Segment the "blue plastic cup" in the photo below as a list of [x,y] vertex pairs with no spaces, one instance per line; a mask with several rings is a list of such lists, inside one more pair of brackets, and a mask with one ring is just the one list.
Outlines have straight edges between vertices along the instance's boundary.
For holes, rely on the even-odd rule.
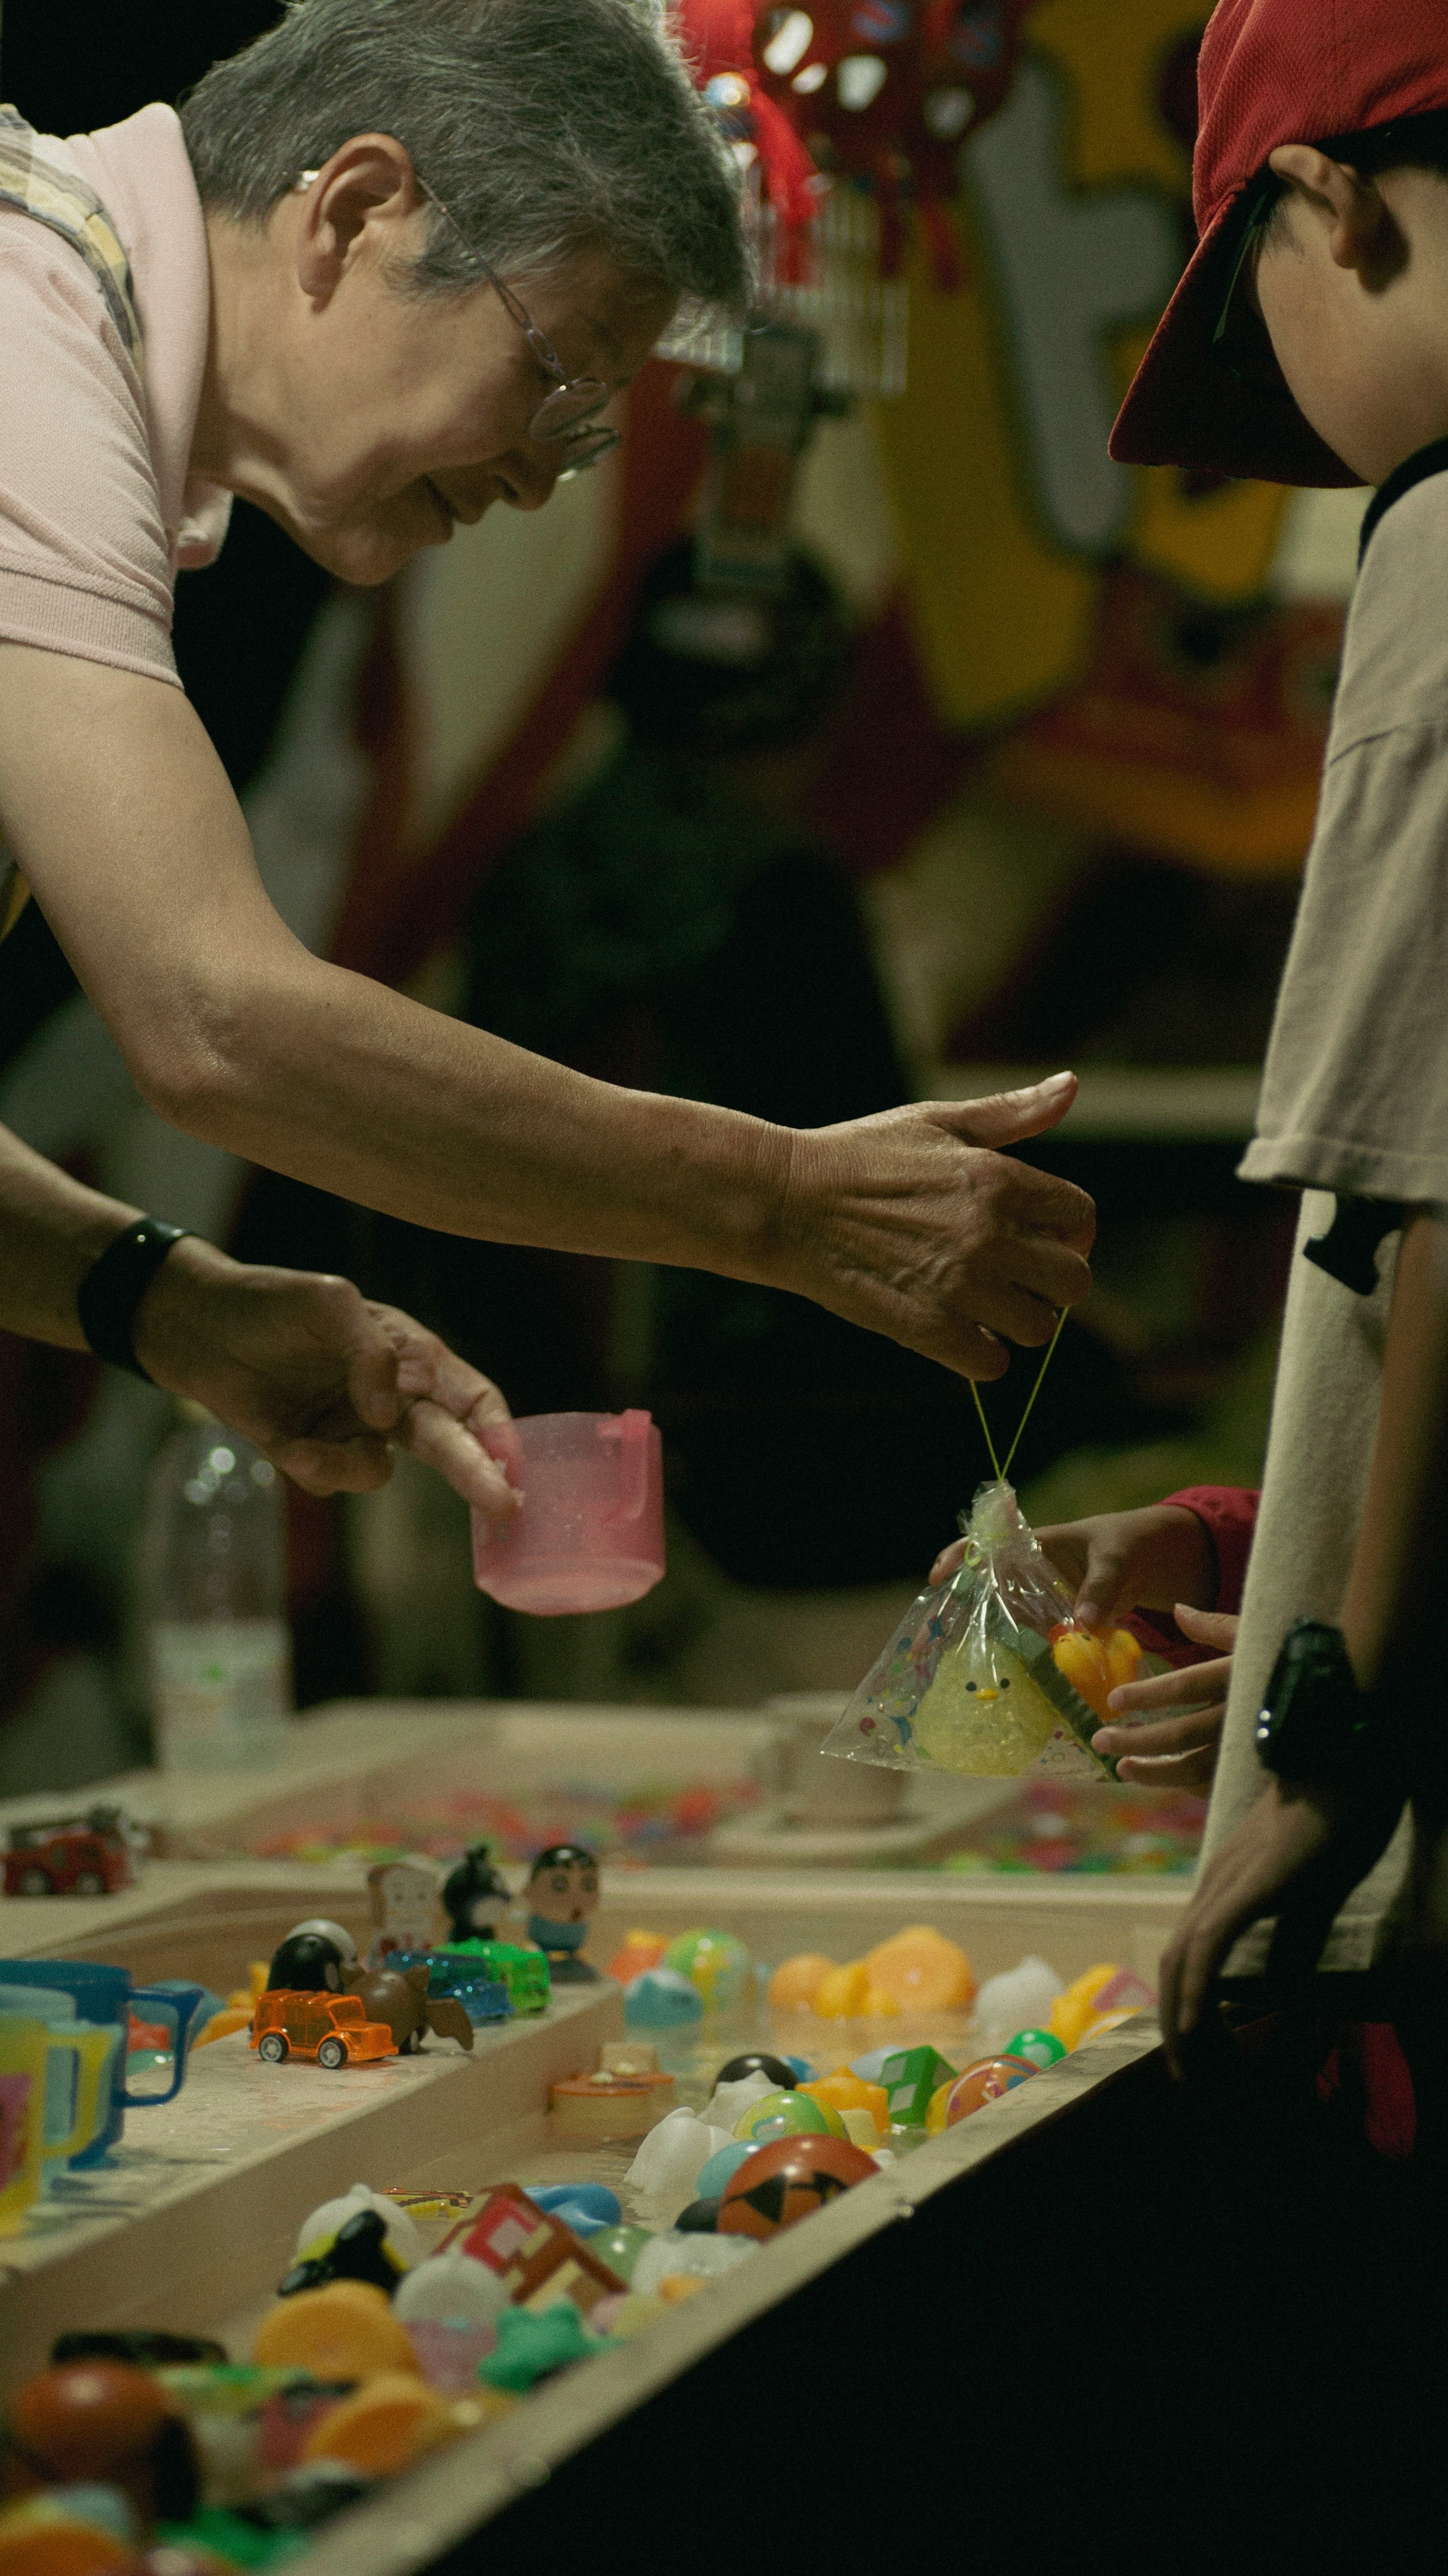
[[108,2116],[90,2144],[67,2162],[69,2170],[87,2170],[104,2163],[122,2136],[125,2110],[158,2106],[175,2098],[186,2077],[188,2033],[206,1992],[198,1983],[165,1979],[147,1987],[135,1988],[129,1970],[82,1960],[0,1959],[0,1992],[9,1987],[49,1990],[73,1997],[76,2015],[95,2025],[119,2024],[124,2031],[131,2011],[167,2020],[175,2030],[173,2071],[168,2090],[140,2094],[129,2090],[125,2049],[115,2051],[108,2074],[110,2101]]

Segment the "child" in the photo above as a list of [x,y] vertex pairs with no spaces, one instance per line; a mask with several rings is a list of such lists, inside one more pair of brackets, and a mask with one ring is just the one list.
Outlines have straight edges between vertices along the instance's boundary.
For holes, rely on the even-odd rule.
[[[1112,439],[1117,457],[1309,484],[1373,483],[1318,818],[1244,1176],[1304,1191],[1264,1482],[1203,1862],[1185,1924],[1163,1960],[1163,2017],[1173,2048],[1197,2021],[1210,1983],[1249,1924],[1277,1915],[1273,1964],[1311,1968],[1345,1899],[1325,1965],[1368,1966],[1391,1898],[1400,1952],[1434,1945],[1445,1898],[1435,1885],[1446,1800],[1435,1760],[1442,1604],[1448,1600],[1448,1027],[1448,40],[1437,0],[1222,0],[1202,41],[1194,182],[1201,241],[1133,384]],[[1260,1935],[1235,1964],[1259,1967],[1267,1945]],[[1415,1840],[1398,1821],[1411,1794]]]

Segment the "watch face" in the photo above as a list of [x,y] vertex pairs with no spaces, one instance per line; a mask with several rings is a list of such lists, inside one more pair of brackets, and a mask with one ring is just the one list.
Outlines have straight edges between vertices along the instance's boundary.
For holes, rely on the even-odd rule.
[[1281,1777],[1334,1781],[1355,1765],[1366,1740],[1370,1704],[1358,1689],[1340,1632],[1319,1622],[1303,1620],[1290,1631],[1277,1660],[1254,1731],[1257,1750],[1265,1766]]

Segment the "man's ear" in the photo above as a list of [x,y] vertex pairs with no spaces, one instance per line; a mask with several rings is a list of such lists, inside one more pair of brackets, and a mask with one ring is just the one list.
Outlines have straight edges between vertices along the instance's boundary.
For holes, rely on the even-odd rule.
[[1281,146],[1270,155],[1269,166],[1276,176],[1294,185],[1318,220],[1326,224],[1328,253],[1339,267],[1355,269],[1375,282],[1380,271],[1398,266],[1393,254],[1400,242],[1398,227],[1377,185],[1311,145],[1296,143]]
[[407,222],[419,208],[420,194],[409,155],[399,140],[384,134],[365,134],[350,139],[304,187],[295,247],[297,280],[310,299],[327,301],[356,257],[370,226],[375,236],[380,227]]

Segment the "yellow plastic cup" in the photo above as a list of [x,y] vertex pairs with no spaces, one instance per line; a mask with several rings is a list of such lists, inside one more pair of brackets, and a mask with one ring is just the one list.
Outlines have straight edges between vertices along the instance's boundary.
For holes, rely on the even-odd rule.
[[[28,2016],[0,2013],[0,2233],[14,2233],[41,2191],[45,2163],[78,2153],[97,2135],[104,2118],[103,2080],[120,2036],[116,2028],[61,2021],[52,2023]],[[47,2079],[51,2058],[67,2053],[77,2060],[73,2119],[68,2134],[46,2135]]]

